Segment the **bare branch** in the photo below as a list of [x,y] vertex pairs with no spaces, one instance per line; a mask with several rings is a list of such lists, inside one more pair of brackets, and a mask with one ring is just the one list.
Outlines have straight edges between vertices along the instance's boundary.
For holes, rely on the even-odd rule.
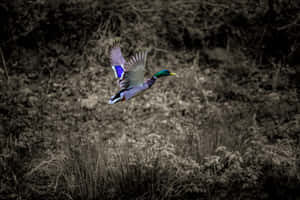
[[300,20],[300,15],[298,15],[296,19],[291,23],[277,28],[277,30],[280,30],[278,31],[282,30],[287,29],[293,26],[300,26],[299,22]]
[[7,83],[9,83],[9,79],[8,70],[6,64],[6,63],[3,53],[2,49],[0,46],[0,51],[2,62],[3,68],[7,81]]

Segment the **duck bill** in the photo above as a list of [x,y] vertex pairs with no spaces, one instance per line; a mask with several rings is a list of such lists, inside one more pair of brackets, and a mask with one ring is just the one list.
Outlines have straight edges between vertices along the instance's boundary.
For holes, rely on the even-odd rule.
[[172,72],[170,74],[171,76],[175,76],[177,74]]

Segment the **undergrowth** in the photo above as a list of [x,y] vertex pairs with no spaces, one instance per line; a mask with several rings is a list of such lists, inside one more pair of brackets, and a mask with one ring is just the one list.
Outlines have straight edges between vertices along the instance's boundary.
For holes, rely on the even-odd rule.
[[[120,1],[85,1],[81,0],[51,1],[36,0],[28,2],[0,2],[1,24],[7,24],[0,32],[0,93],[0,199],[205,199],[299,199],[300,174],[299,123],[299,62],[297,58],[299,47],[299,1],[225,1],[221,0],[195,1]],[[127,102],[111,106],[106,103],[112,94],[118,90],[109,65],[109,50],[115,37],[120,37],[123,54],[127,59],[137,51],[146,48],[151,48],[147,62],[146,77],[150,76],[162,68],[167,68],[177,73],[177,77],[160,80],[150,90]]]

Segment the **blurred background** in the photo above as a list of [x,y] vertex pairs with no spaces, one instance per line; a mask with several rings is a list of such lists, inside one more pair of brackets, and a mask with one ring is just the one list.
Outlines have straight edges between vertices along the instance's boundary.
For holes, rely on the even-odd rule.
[[[300,155],[299,151],[300,115],[299,91],[300,87],[300,3],[296,0],[207,0],[203,1],[185,0],[124,1],[120,0],[13,0],[0,2],[0,186],[0,199],[206,199],[298,199],[300,183]],[[151,89],[131,100],[113,105],[108,105],[108,99],[119,90],[109,62],[109,50],[116,37],[121,38],[121,47],[125,60],[138,51],[148,48],[152,49],[148,56],[146,71],[146,79],[163,68],[176,72],[178,76],[159,79]]]

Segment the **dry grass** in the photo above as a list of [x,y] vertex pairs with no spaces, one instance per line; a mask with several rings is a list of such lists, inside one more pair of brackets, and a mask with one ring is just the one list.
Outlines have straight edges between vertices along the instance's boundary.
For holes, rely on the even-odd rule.
[[[256,46],[264,43],[263,35],[246,32],[247,28],[260,30],[254,19],[261,19],[267,4],[252,5],[247,1],[233,1],[230,5],[224,1],[147,1],[68,1],[70,10],[60,11],[65,4],[51,5],[53,12],[62,18],[57,18],[57,40],[41,40],[37,50],[26,51],[22,46],[20,52],[26,52],[15,60],[4,58],[6,52],[1,52],[3,67],[2,73],[3,81],[10,80],[7,85],[1,84],[0,108],[6,115],[1,115],[0,131],[6,132],[1,139],[0,166],[1,182],[0,197],[27,199],[43,197],[47,199],[251,199],[281,198],[288,194],[291,199],[298,194],[294,186],[299,186],[299,135],[299,97],[297,88],[290,89],[289,77],[291,73],[284,62],[272,59],[267,64],[255,56]],[[161,79],[148,91],[130,101],[112,106],[107,104],[107,100],[118,90],[109,65],[109,47],[115,37],[120,37],[126,59],[140,49],[152,48],[147,61],[147,77],[164,68],[176,72],[178,76]],[[26,64],[36,66],[41,57],[41,68],[17,74],[14,67],[23,68]],[[35,25],[33,20],[26,33]],[[249,41],[260,41],[250,46]],[[27,53],[37,59],[28,59]],[[47,8],[46,2],[39,3]]]

